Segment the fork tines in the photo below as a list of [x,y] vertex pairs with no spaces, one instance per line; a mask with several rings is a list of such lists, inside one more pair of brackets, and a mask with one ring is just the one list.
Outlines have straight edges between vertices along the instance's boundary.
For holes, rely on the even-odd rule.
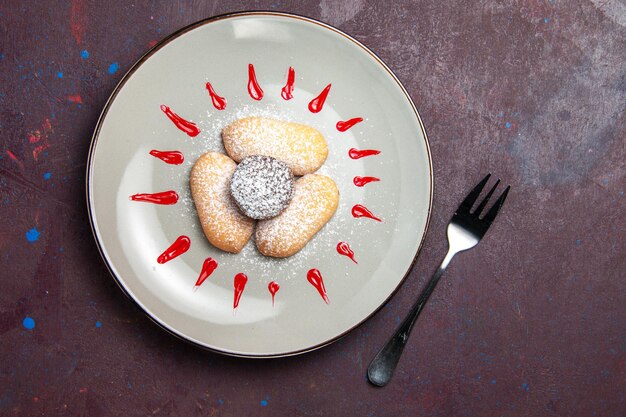
[[[478,185],[476,185],[463,201],[459,208],[465,211],[470,212],[472,208],[491,176],[490,172],[482,179]],[[499,197],[491,208],[482,219],[490,223],[496,216],[499,210],[502,206],[507,196],[511,186],[507,186],[503,193]],[[478,217],[484,209],[500,182],[499,178],[493,187],[489,191],[473,212],[472,214]]]

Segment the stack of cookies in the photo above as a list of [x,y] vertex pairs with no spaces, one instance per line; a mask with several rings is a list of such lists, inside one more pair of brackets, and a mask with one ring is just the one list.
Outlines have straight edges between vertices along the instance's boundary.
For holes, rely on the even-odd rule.
[[222,129],[222,139],[228,156],[215,152],[206,153],[199,158],[192,169],[190,181],[192,194],[204,233],[211,244],[227,252],[239,253],[250,239],[257,221],[255,240],[258,249],[263,255],[282,258],[293,255],[303,248],[310,240],[333,216],[338,206],[339,194],[337,186],[331,178],[315,173],[325,161],[328,154],[327,142],[320,132],[306,125],[258,117],[250,117],[237,120]]

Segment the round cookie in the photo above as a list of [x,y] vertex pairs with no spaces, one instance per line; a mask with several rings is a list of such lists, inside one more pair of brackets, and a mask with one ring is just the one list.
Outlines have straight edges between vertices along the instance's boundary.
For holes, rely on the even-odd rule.
[[269,219],[276,216],[285,209],[291,200],[294,192],[294,186],[293,175],[286,164],[272,157],[259,155],[253,155],[243,159],[236,168],[231,178],[230,185],[230,192],[240,210],[247,216],[254,219]]
[[326,141],[320,132],[309,126],[301,124],[259,117],[250,117],[237,120],[222,129],[222,138],[226,151],[231,158],[238,162],[250,155],[265,155],[273,157],[287,164],[295,176],[300,176],[315,172],[324,162],[328,154],[328,149]]
[[255,233],[256,246],[263,255],[281,258],[291,256],[303,248],[308,242],[330,219],[334,214],[338,206],[339,196],[338,188],[332,179],[322,175],[308,174],[296,181],[293,199],[287,208],[279,215],[272,219],[259,221]]
[[200,157],[193,166],[190,177],[191,192],[204,233],[211,244],[222,250],[233,253],[239,253],[251,237],[254,227],[254,221],[241,213],[231,198],[229,188],[230,179],[237,166],[235,162],[223,153],[209,152]]

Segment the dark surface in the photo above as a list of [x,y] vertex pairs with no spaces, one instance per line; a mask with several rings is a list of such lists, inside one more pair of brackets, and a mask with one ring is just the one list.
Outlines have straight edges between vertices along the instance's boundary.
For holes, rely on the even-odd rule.
[[[181,416],[624,416],[626,380],[626,256],[624,224],[626,63],[626,5],[623,0],[582,0],[448,2],[437,0],[388,3],[352,1],[233,2],[3,2],[0,6],[0,275],[0,415]],[[420,109],[431,142],[435,176],[434,213],[424,249],[403,288],[381,312],[345,338],[327,348],[298,357],[260,361],[229,358],[195,349],[158,329],[122,295],[100,259],[89,228],[84,198],[85,161],[92,132],[106,99],[123,74],[155,41],[191,22],[220,13],[248,9],[273,9],[300,13],[336,25],[371,47],[395,70]],[[445,253],[444,227],[461,197],[489,170],[513,186],[501,216],[478,248],[456,257],[417,324],[392,383],[380,390],[366,383],[366,365],[391,334]],[[35,320],[35,329],[27,330],[26,316]]]

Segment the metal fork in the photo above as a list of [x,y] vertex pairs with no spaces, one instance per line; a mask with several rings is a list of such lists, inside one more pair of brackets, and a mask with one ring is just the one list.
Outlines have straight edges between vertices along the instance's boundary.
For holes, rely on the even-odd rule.
[[479,217],[500,182],[499,178],[474,211],[470,211],[492,174],[488,174],[467,196],[457,209],[448,225],[447,232],[449,250],[441,264],[432,277],[407,316],[392,338],[379,352],[368,367],[368,378],[371,383],[377,386],[384,386],[390,381],[416,320],[433,291],[442,275],[452,259],[457,253],[470,249],[478,244],[489,228],[506,199],[510,186],[506,188],[483,218]]

